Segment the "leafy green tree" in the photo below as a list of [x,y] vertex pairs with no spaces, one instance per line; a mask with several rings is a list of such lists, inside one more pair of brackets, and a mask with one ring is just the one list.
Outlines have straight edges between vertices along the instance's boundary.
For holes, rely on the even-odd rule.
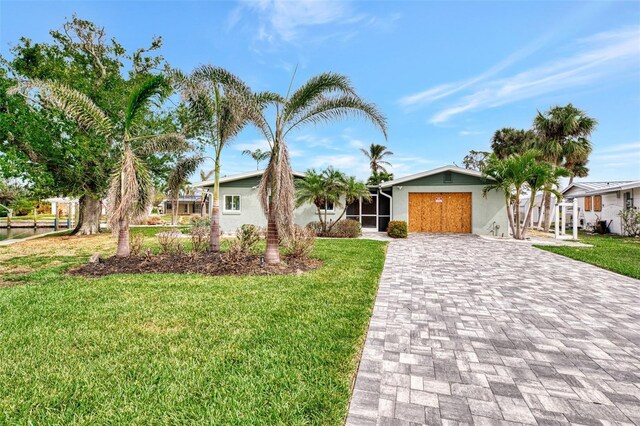
[[491,139],[491,149],[498,159],[503,159],[515,154],[521,154],[534,147],[536,140],[536,136],[534,132],[530,130],[526,130],[510,128],[503,128],[495,132]]
[[[28,182],[39,196],[63,195],[80,198],[78,223],[74,233],[91,234],[99,232],[101,201],[106,195],[110,174],[118,159],[118,153],[103,136],[90,129],[78,126],[58,109],[43,108],[45,100],[24,92],[21,97],[8,95],[6,90],[24,80],[43,80],[61,83],[85,95],[112,119],[117,120],[116,115],[123,110],[128,94],[153,71],[164,66],[163,57],[148,55],[162,46],[161,38],[152,40],[150,47],[138,49],[129,54],[115,39],[108,36],[104,28],[74,15],[59,31],[51,31],[52,43],[35,43],[24,37],[11,49],[11,58],[0,60],[0,151],[4,154],[0,160],[3,174],[8,177],[17,177]],[[150,114],[145,117],[147,127],[162,131],[176,126],[170,114]],[[150,155],[147,159],[154,181],[162,180],[167,171],[166,160]]]
[[22,83],[12,91],[28,92],[37,89],[48,108],[58,109],[68,118],[72,120],[80,127],[103,137],[107,142],[109,147],[118,153],[116,165],[111,174],[108,199],[109,221],[112,231],[118,235],[118,246],[116,256],[123,257],[129,255],[129,223],[147,214],[153,199],[154,184],[145,158],[156,153],[173,152],[187,149],[188,145],[181,134],[173,133],[160,134],[148,133],[144,118],[155,102],[161,102],[170,92],[164,77],[160,75],[146,78],[129,96],[122,112],[114,117],[110,117],[85,95],[58,82],[35,80]]
[[271,154],[269,151],[263,151],[259,148],[258,148],[253,151],[247,149],[242,151],[242,154],[251,156],[254,161],[256,161],[256,170],[260,170],[260,163],[265,160],[269,159],[269,158]]
[[271,149],[271,156],[260,183],[259,190],[262,205],[267,217],[267,245],[265,256],[266,263],[275,264],[280,263],[279,246],[279,237],[288,238],[293,232],[293,214],[295,203],[295,188],[286,139],[289,133],[306,125],[335,121],[352,115],[362,117],[369,120],[381,130],[386,138],[386,120],[374,104],[368,103],[359,97],[347,77],[333,73],[323,73],[311,78],[300,87],[283,97],[272,93],[262,93],[257,96],[259,102],[267,102],[274,106],[275,114],[272,121],[267,118],[265,109],[254,109],[253,122],[264,135]]
[[[220,252],[220,200],[219,189],[220,185],[221,155],[223,150],[248,123],[254,108],[260,108],[260,104],[252,94],[250,89],[242,80],[225,69],[208,65],[203,65],[196,69],[189,75],[185,75],[178,71],[172,72],[173,79],[181,91],[189,112],[191,120],[195,125],[193,133],[202,139],[206,145],[213,147],[214,151],[213,162],[214,188],[212,198],[212,217],[210,231],[209,251]],[[197,154],[191,157],[186,158],[177,165],[175,174],[176,178],[194,173],[206,157]]]
[[466,169],[481,171],[485,167],[487,159],[492,153],[485,151],[480,151],[470,150],[468,154],[464,157],[462,162]]
[[[543,113],[538,112],[534,120],[533,125],[538,138],[536,148],[542,153],[542,157],[550,163],[559,167],[563,166],[569,170],[572,182],[574,176],[584,177],[589,172],[585,165],[592,150],[591,143],[589,139],[597,124],[597,120],[589,116],[583,111],[570,104],[563,106],[556,106]],[[551,190],[546,188],[544,198],[544,230],[548,231],[550,226]]]

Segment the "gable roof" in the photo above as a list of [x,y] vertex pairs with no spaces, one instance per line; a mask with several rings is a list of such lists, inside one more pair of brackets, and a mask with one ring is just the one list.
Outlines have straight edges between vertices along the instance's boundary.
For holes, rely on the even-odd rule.
[[[620,190],[620,186],[626,185],[634,183],[633,181],[611,181],[609,182],[575,182],[563,189],[560,193],[564,194],[574,188],[581,189],[583,193],[604,192],[615,191]],[[638,184],[639,180],[635,184]]]
[[447,165],[441,167],[410,175],[404,177],[381,183],[378,187],[389,187],[411,181],[421,178],[433,175],[440,173],[449,171],[453,172],[467,175],[480,178],[484,178],[493,180],[489,177],[484,176],[481,172],[464,168],[458,167],[454,165]]
[[[226,176],[219,177],[219,184],[226,183],[254,177],[262,176],[265,170],[257,170],[255,171],[249,172]],[[209,187],[214,185],[214,180],[212,179],[193,184],[192,187]],[[293,171],[294,177],[306,177],[306,174],[301,172]]]
[[621,191],[640,187],[640,181],[624,181],[620,182],[613,182],[609,185],[587,191],[586,194],[599,194],[618,191]]

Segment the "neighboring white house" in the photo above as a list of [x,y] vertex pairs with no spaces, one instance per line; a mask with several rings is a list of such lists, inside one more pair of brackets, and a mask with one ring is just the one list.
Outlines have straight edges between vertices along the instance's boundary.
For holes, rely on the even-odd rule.
[[[540,220],[544,215],[543,198],[544,200],[544,192],[540,192],[535,196],[534,206],[531,214],[530,223],[532,225],[538,224]],[[521,220],[524,221],[529,208],[530,202],[530,197],[523,197],[520,201],[520,205],[519,207]],[[551,218],[552,222],[554,218],[554,207],[556,203],[556,199],[555,195],[551,194],[551,207],[549,211]]]
[[[447,232],[504,235],[509,234],[504,196],[495,190],[484,196],[482,190],[487,183],[480,172],[452,166],[446,166],[393,180],[371,188],[372,201],[360,200],[348,206],[345,217],[360,221],[364,230],[385,231],[390,220],[408,221],[409,232]],[[233,232],[243,224],[253,224],[266,227],[266,219],[258,198],[258,187],[263,171],[258,171],[220,178],[221,226],[224,233]],[[318,220],[316,206],[308,204],[295,209],[295,222],[302,226]],[[330,220],[338,218],[345,207],[329,205],[326,210]],[[204,181],[191,186],[212,192],[213,181]],[[304,173],[294,172],[294,179],[304,178]]]
[[[188,196],[181,196],[178,198],[177,209],[177,214],[180,216],[185,215],[200,214],[203,210],[205,213],[209,211],[209,198],[206,193],[201,193]],[[171,198],[165,198],[156,206],[159,214],[173,214],[174,205],[176,200]]]
[[610,232],[617,234],[623,234],[622,225],[618,213],[625,208],[638,208],[638,200],[640,200],[640,181],[614,181],[610,182],[574,182],[562,191],[563,197],[569,201],[578,198],[578,210],[579,228],[589,229],[597,225],[598,221],[604,221]]

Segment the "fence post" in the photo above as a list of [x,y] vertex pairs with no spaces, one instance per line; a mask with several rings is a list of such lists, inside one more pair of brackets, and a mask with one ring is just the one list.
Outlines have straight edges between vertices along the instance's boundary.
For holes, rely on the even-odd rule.
[[578,223],[579,219],[578,202],[577,197],[574,197],[573,202],[573,239],[576,240],[578,239]]

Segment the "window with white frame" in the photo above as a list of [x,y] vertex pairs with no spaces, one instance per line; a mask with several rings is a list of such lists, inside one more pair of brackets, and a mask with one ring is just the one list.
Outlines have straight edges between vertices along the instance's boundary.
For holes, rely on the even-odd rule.
[[324,209],[321,209],[327,212],[334,212],[334,203],[331,201],[327,201],[326,200]]
[[223,207],[225,212],[227,212],[234,213],[232,212],[238,213],[241,211],[240,196],[241,195],[225,195],[224,198],[224,203]]

